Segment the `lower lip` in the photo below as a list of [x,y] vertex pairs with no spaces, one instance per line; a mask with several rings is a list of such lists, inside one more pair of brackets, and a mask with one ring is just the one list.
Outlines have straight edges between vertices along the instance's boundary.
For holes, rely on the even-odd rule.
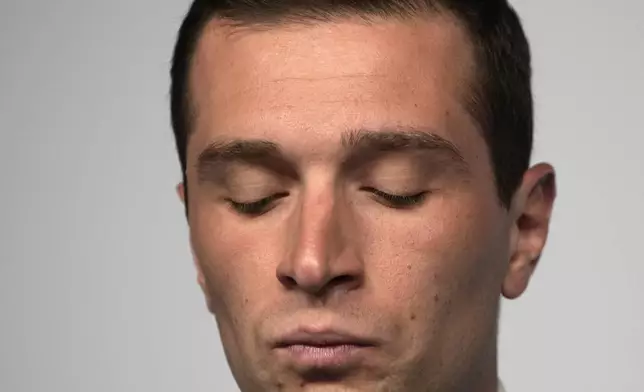
[[342,368],[357,364],[361,360],[362,356],[370,346],[364,346],[348,344],[342,344],[340,345],[321,346],[301,345],[293,345],[278,349],[285,355],[298,367],[305,368]]

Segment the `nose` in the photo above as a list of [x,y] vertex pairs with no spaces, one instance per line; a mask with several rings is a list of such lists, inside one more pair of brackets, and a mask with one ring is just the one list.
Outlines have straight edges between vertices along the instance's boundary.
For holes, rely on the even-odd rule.
[[290,242],[288,256],[284,258],[277,268],[277,276],[282,285],[288,289],[300,291],[312,296],[329,295],[331,291],[343,290],[348,291],[356,289],[361,286],[364,276],[363,264],[356,250],[357,246],[351,239],[357,235],[349,208],[331,194],[326,194],[302,202],[289,233]]

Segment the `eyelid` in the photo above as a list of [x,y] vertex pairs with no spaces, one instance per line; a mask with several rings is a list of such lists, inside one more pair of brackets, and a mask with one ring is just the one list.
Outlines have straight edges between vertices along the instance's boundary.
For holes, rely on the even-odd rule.
[[359,189],[361,190],[369,192],[370,192],[378,196],[384,197],[409,198],[419,197],[424,194],[428,193],[428,191],[424,191],[412,193],[399,194],[389,193],[373,187],[363,187]]
[[259,216],[273,208],[269,208],[272,203],[282,198],[289,196],[289,192],[282,192],[280,193],[276,193],[269,196],[251,201],[243,202],[237,201],[231,198],[227,198],[225,199],[239,214],[253,216]]
[[383,204],[390,208],[397,209],[412,209],[418,206],[423,202],[430,191],[424,191],[412,194],[399,195],[387,193],[372,187],[362,187],[360,189],[371,193],[380,199],[382,204]]

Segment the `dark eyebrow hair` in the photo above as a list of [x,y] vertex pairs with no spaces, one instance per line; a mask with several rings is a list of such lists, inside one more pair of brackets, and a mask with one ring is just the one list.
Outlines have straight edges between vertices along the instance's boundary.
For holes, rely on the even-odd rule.
[[[346,151],[346,156],[342,163],[343,170],[348,171],[355,167],[363,166],[365,162],[372,161],[387,153],[426,150],[436,151],[447,155],[461,171],[469,172],[469,167],[460,151],[453,143],[429,130],[408,128],[392,128],[375,131],[365,129],[353,130],[343,133],[341,141],[343,147]],[[278,144],[271,141],[258,139],[244,140],[216,141],[212,143],[199,154],[196,166],[199,181],[222,181],[225,176],[225,169],[228,163],[235,162],[243,162],[264,167],[270,170],[292,178],[297,178],[297,170],[293,162],[288,159]]]
[[259,140],[242,140],[220,141],[213,142],[200,153],[198,157],[196,167],[199,181],[223,179],[225,165],[231,162],[245,162],[251,164],[260,164],[274,171],[291,176],[297,175],[293,171],[293,166],[283,154],[279,145],[271,141]]
[[405,127],[376,131],[362,130],[352,130],[343,135],[342,142],[344,147],[350,152],[346,162],[346,166],[352,166],[359,162],[373,160],[387,153],[424,150],[435,151],[444,154],[462,171],[469,172],[469,166],[460,150],[451,142],[428,129]]

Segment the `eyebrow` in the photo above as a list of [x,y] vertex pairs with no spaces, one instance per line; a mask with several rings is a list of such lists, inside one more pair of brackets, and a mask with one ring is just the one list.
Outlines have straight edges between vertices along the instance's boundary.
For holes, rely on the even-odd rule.
[[209,181],[222,182],[226,172],[225,168],[232,162],[241,162],[264,167],[273,171],[290,176],[296,176],[292,162],[285,155],[278,144],[267,140],[249,140],[241,140],[219,141],[213,142],[200,153],[198,157],[196,166],[199,182]]
[[[362,166],[367,162],[374,161],[384,155],[392,153],[402,153],[418,151],[429,151],[446,156],[456,169],[469,173],[469,167],[460,150],[451,142],[428,129],[408,127],[400,127],[376,130],[360,129],[347,131],[342,135],[341,142],[346,155],[341,167],[347,172],[358,166]],[[290,160],[277,143],[267,140],[257,139],[243,140],[217,141],[212,143],[199,154],[196,166],[199,181],[223,182],[226,174],[226,168],[230,163],[239,162],[262,167],[292,178],[297,178],[297,170],[295,164]]]
[[345,162],[346,166],[353,166],[360,162],[374,160],[387,153],[401,153],[417,151],[428,151],[444,155],[457,168],[465,172],[469,172],[469,166],[463,155],[454,143],[438,135],[430,129],[426,129],[411,127],[399,127],[375,131],[371,131],[362,129],[350,131],[343,135],[342,142],[344,148],[348,150],[349,154]]

